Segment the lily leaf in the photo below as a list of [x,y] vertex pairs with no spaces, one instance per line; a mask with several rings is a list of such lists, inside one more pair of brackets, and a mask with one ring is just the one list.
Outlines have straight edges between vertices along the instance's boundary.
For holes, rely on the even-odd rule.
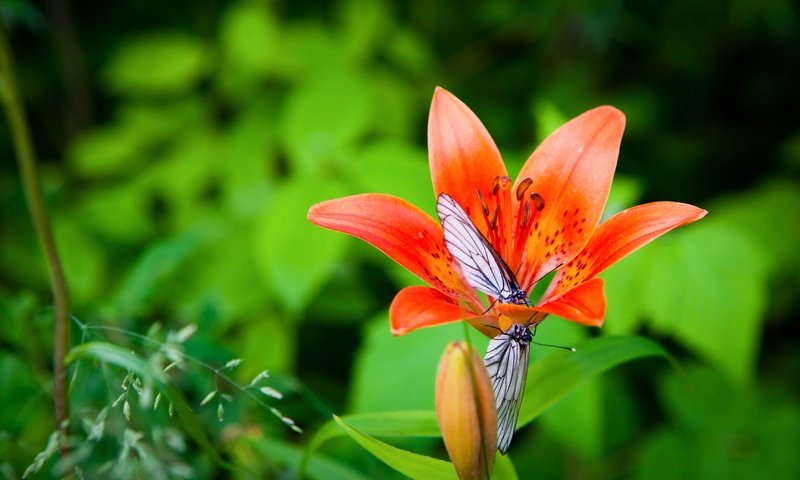
[[[350,415],[340,419],[353,427],[371,435],[395,437],[440,437],[441,435],[435,413],[431,411],[397,411],[395,412],[386,412]],[[300,478],[308,465],[311,458],[319,447],[329,440],[346,434],[335,421],[329,421],[315,435],[309,443],[305,451],[300,469]]]
[[[274,438],[265,437],[250,441],[249,445],[260,457],[293,469],[300,464],[303,453],[300,447],[288,443]],[[368,477],[363,475],[352,468],[330,458],[317,456],[310,462],[306,475],[299,474],[297,478],[305,478],[317,480],[367,480]]]
[[403,450],[380,441],[356,429],[345,422],[340,418],[334,415],[334,419],[345,432],[349,436],[360,445],[371,453],[377,458],[395,470],[414,479],[428,479],[433,478],[445,480],[451,479],[457,480],[455,469],[449,462]]
[[647,357],[660,357],[672,360],[668,352],[656,343],[646,338],[635,336],[611,336],[592,339],[576,346],[577,352],[557,351],[530,365],[523,401],[517,425],[518,429],[534,420],[546,409],[584,381],[616,366],[631,360]]

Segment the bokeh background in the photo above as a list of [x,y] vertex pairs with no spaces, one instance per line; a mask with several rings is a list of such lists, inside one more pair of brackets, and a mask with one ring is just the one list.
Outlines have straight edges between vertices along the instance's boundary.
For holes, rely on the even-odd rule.
[[[538,142],[564,121],[599,104],[614,104],[628,117],[608,213],[651,200],[686,201],[710,210],[707,219],[663,237],[607,271],[607,323],[598,331],[550,318],[539,329],[538,340],[565,345],[595,335],[641,334],[660,342],[680,361],[680,371],[662,360],[635,361],[584,384],[519,433],[510,452],[520,478],[800,478],[800,350],[798,346],[800,247],[800,8],[791,0],[667,1],[375,1],[83,2],[0,1],[42,170],[42,181],[73,299],[73,344],[103,340],[156,363],[169,351],[195,359],[170,374],[195,416],[190,426],[171,418],[164,404],[154,410],[152,392],[124,389],[126,369],[89,360],[73,365],[70,394],[78,462],[86,477],[161,478],[295,478],[300,456],[316,430],[336,414],[433,408],[434,372],[445,343],[464,336],[459,324],[392,338],[386,310],[396,290],[419,281],[359,241],[308,225],[305,211],[315,201],[372,190],[397,194],[434,214],[425,147],[427,111],[434,86],[447,87],[473,109],[493,134],[513,175]],[[16,479],[46,446],[54,425],[52,402],[52,302],[44,263],[29,220],[6,122],[0,131],[0,477]],[[322,445],[312,478],[402,478],[345,437]],[[259,383],[282,392],[282,400],[232,387],[203,365],[219,368],[238,357],[243,363],[223,371],[243,387],[264,368],[271,374]],[[440,440],[403,440],[389,443],[444,458]],[[59,467],[53,455],[42,459],[39,477],[48,479]],[[306,433],[294,433],[268,407],[293,419]],[[533,361],[550,352],[537,346]]]

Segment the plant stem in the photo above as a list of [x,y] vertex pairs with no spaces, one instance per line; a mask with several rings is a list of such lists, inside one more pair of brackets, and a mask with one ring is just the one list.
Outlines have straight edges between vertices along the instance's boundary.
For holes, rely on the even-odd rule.
[[65,277],[59,258],[49,219],[45,207],[37,167],[35,151],[32,143],[25,112],[16,83],[13,60],[4,24],[0,20],[0,83],[0,93],[8,121],[9,129],[20,170],[23,187],[31,219],[46,259],[54,298],[55,311],[54,328],[54,395],[56,427],[61,433],[60,447],[62,456],[68,451],[65,442],[69,412],[67,389],[67,374],[64,360],[69,346],[70,329],[69,324],[69,299]]

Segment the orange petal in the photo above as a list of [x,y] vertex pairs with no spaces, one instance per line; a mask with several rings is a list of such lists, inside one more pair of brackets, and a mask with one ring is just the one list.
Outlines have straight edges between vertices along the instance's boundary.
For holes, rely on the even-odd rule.
[[533,181],[526,192],[529,196],[535,192],[539,194],[545,203],[543,209],[533,221],[525,247],[525,262],[519,276],[523,288],[530,286],[538,277],[550,271],[560,264],[570,260],[581,251],[596,227],[605,205],[613,176],[625,123],[625,116],[614,107],[604,106],[589,111],[573,119],[548,136],[529,158],[521,171],[514,189],[528,177]]
[[603,288],[605,283],[599,278],[594,278],[566,292],[550,299],[535,307],[539,311],[552,314],[582,324],[592,326],[602,326],[606,308],[606,301]]
[[466,105],[445,89],[437,87],[434,94],[430,110],[428,126],[428,138],[429,160],[433,185],[435,194],[446,193],[455,199],[470,216],[485,236],[487,232],[486,223],[481,212],[481,204],[476,192],[480,190],[490,211],[494,210],[496,203],[493,197],[493,188],[496,177],[507,177],[507,171],[495,143],[479,119]]
[[397,197],[383,194],[361,194],[318,203],[309,209],[308,217],[311,222],[319,226],[348,234],[368,242],[438,290],[453,297],[460,295],[473,298],[475,294],[463,281],[458,270],[453,268],[453,261],[444,243],[441,225],[415,206]]
[[420,328],[434,326],[461,320],[467,320],[489,337],[498,333],[486,325],[496,324],[496,319],[489,316],[478,316],[455,300],[432,288],[421,286],[412,286],[402,289],[395,297],[389,310],[391,330],[394,335],[401,335]]
[[550,292],[545,298],[559,294],[595,276],[611,265],[637,249],[672,229],[698,220],[706,215],[707,211],[688,204],[673,202],[655,202],[630,208],[613,216],[599,226],[582,252],[558,272],[551,283]]

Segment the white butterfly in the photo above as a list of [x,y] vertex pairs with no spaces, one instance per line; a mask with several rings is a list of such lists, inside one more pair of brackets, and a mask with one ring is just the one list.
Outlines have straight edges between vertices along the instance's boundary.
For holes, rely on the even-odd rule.
[[[502,303],[520,304],[530,306],[526,292],[521,288],[512,271],[477,228],[463,209],[453,198],[446,194],[440,194],[437,203],[437,211],[443,226],[445,242],[449,251],[460,267],[470,285]],[[513,324],[506,331],[499,334],[490,341],[484,361],[490,377],[495,397],[498,421],[498,449],[503,455],[507,452],[516,426],[526,379],[532,335],[527,325]]]
[[439,195],[437,202],[437,211],[443,226],[445,242],[450,253],[456,260],[470,285],[503,303],[520,304],[530,306],[526,292],[521,289],[514,274],[505,262],[481,233],[463,209],[452,197],[444,193]]
[[526,324],[512,324],[506,331],[494,337],[489,343],[484,361],[494,390],[497,413],[498,441],[498,449],[503,455],[508,451],[516,426],[526,380],[532,335]]

